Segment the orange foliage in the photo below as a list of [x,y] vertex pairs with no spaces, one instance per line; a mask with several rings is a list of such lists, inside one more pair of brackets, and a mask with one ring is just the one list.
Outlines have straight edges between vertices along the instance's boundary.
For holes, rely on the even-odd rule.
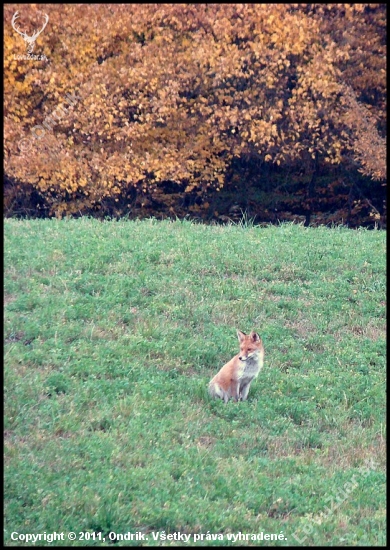
[[[375,124],[362,126],[357,119],[350,120],[351,100],[346,95],[345,82],[358,94],[360,103],[370,103],[380,124],[384,128],[386,86],[384,33],[385,5],[309,4],[44,4],[40,9],[49,16],[49,23],[37,39],[34,54],[44,54],[47,59],[18,59],[26,54],[24,42],[11,26],[12,15],[19,9],[19,27],[31,33],[40,15],[36,4],[7,4],[4,9],[5,168],[7,176],[20,185],[32,186],[56,215],[91,212],[109,200],[117,203],[125,197],[130,201],[135,193],[151,200],[168,200],[161,188],[162,182],[169,182],[180,192],[202,195],[225,186],[227,172],[235,158],[258,158],[281,166],[316,158],[325,163],[339,164],[354,154],[365,172],[376,177],[380,173],[383,144]],[[362,138],[376,131],[380,152],[371,165],[361,150]],[[368,68],[363,64],[369,59],[374,62]]]

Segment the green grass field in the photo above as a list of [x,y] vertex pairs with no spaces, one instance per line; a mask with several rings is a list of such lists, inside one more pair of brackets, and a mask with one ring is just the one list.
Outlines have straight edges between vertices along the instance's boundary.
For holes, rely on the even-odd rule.
[[[377,231],[301,227],[291,224],[262,228],[246,223],[228,226],[211,226],[175,221],[98,221],[82,217],[77,220],[5,220],[5,330],[5,482],[5,545],[35,544],[27,535],[63,533],[65,539],[50,545],[228,545],[308,546],[313,545],[385,545],[385,335],[385,232]],[[257,330],[265,342],[265,368],[252,384],[247,402],[237,403],[209,399],[206,384],[227,360],[238,352],[237,330]],[[74,543],[66,539],[69,531],[77,533]],[[49,539],[35,543],[49,546]],[[245,543],[239,533],[250,536]]]

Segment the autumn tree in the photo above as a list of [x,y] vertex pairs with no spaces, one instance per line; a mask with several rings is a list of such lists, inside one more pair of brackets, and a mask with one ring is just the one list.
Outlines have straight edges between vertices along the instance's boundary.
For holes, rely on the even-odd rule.
[[[239,160],[282,167],[297,163],[313,171],[319,166],[340,165],[353,157],[368,174],[380,174],[383,145],[385,82],[381,72],[385,68],[383,37],[384,5],[342,5],[218,4],[42,5],[42,11],[49,16],[49,23],[37,40],[35,51],[45,55],[47,60],[24,59],[25,45],[10,23],[16,10],[20,12],[19,24],[31,35],[42,13],[33,5],[7,5],[4,10],[5,158],[6,174],[16,194],[33,190],[54,215],[84,213],[106,209],[121,215],[136,203],[145,206],[171,205],[173,194],[192,197],[187,209],[192,213],[207,208],[209,195],[227,185],[227,171]],[[363,139],[375,131],[381,153],[370,162],[362,156]],[[361,65],[374,48],[377,102],[370,78],[360,79]],[[368,124],[350,119],[352,96],[345,91],[351,89],[359,107],[373,110]],[[358,47],[358,35],[371,38]]]

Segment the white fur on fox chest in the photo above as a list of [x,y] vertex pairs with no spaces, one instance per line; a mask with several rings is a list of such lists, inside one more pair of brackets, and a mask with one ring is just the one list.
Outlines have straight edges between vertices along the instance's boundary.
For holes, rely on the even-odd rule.
[[263,359],[261,356],[249,357],[246,361],[239,361],[239,368],[237,373],[237,377],[240,383],[246,383],[251,381],[258,376],[260,371],[263,366]]

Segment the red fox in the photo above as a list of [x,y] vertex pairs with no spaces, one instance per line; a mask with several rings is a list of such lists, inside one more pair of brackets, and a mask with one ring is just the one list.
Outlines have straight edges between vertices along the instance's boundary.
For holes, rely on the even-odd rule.
[[237,334],[240,345],[240,352],[222,367],[213,379],[209,382],[209,393],[212,397],[224,399],[226,404],[231,396],[236,401],[241,400],[246,400],[252,380],[257,377],[263,366],[264,358],[264,348],[261,340],[258,334],[252,331],[249,335],[237,330]]

